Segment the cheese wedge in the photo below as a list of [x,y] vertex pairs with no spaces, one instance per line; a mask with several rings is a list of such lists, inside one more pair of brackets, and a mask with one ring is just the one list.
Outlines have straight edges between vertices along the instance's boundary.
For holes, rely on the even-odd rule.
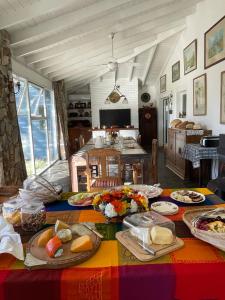
[[69,229],[70,228],[69,225],[59,220],[57,220],[55,224],[55,232],[57,232],[62,229]]
[[157,244],[162,245],[171,244],[173,242],[174,238],[173,234],[171,230],[165,227],[155,226],[151,228],[151,237],[153,244]]
[[91,250],[93,247],[93,245],[91,239],[89,235],[86,235],[82,236],[74,240],[73,241],[71,245],[71,249],[70,247],[71,252],[79,252]]
[[39,238],[37,243],[38,247],[45,247],[48,242],[53,236],[53,228],[51,228],[47,230],[42,233]]
[[58,236],[62,243],[65,243],[71,240],[72,240],[72,233],[70,229],[62,229],[57,232],[57,236]]

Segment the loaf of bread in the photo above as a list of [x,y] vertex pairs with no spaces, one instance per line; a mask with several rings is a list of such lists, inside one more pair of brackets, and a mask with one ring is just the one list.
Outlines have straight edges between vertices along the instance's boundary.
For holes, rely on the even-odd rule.
[[199,124],[195,124],[193,127],[194,130],[201,130],[202,128],[203,127]]
[[179,119],[174,119],[173,122],[172,120],[170,124],[171,128],[176,128],[177,125],[183,122]]
[[187,121],[182,122],[181,124],[177,124],[179,125],[175,128],[182,129],[186,129],[186,125],[190,122]]
[[186,124],[186,129],[193,129],[193,127],[195,123],[193,122],[188,122],[187,126]]

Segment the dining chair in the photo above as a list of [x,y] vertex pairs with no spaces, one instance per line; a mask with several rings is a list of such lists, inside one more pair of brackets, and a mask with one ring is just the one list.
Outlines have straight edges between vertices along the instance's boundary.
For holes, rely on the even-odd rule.
[[98,149],[92,149],[87,152],[86,157],[87,169],[86,167],[87,183],[87,189],[91,192],[100,191],[104,189],[114,187],[122,184],[122,174],[121,155],[120,151],[110,148],[100,148]]

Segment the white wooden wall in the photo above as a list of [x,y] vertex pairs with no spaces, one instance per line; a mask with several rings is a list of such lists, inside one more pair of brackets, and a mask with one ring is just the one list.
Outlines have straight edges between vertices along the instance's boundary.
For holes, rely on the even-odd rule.
[[107,97],[111,92],[113,90],[114,84],[111,80],[105,79],[102,81],[98,80],[91,82],[90,86],[91,94],[92,116],[92,126],[100,126],[99,113],[99,109],[131,109],[131,124],[138,128],[138,80],[136,79],[129,81],[125,79],[120,79],[117,83],[120,87],[120,91],[126,96],[128,100],[128,104],[122,104],[122,100],[115,104],[104,104]]

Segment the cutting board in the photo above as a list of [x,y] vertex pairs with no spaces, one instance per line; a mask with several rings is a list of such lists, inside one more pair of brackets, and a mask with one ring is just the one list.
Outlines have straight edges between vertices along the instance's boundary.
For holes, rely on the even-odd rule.
[[136,239],[131,237],[129,230],[124,230],[126,231],[121,231],[116,233],[116,237],[119,242],[126,248],[139,260],[143,262],[150,261],[156,259],[160,257],[176,250],[184,246],[184,241],[177,237],[172,245],[169,245],[165,247],[165,244],[163,247],[159,245],[150,245],[156,250],[156,254],[154,255],[153,255],[149,253],[145,250],[138,244]]
[[73,239],[69,242],[63,244],[63,252],[62,256],[55,258],[50,258],[47,254],[45,247],[38,247],[37,244],[40,235],[46,230],[55,226],[52,226],[39,232],[30,239],[27,245],[26,252],[25,266],[30,269],[57,269],[64,268],[76,265],[81,263],[87,260],[96,253],[101,243],[101,239],[95,234],[90,230],[86,229],[91,238],[93,245],[93,249],[89,251],[85,251],[77,253],[74,253],[70,251],[71,244],[74,239],[79,237],[79,235],[73,232]]

